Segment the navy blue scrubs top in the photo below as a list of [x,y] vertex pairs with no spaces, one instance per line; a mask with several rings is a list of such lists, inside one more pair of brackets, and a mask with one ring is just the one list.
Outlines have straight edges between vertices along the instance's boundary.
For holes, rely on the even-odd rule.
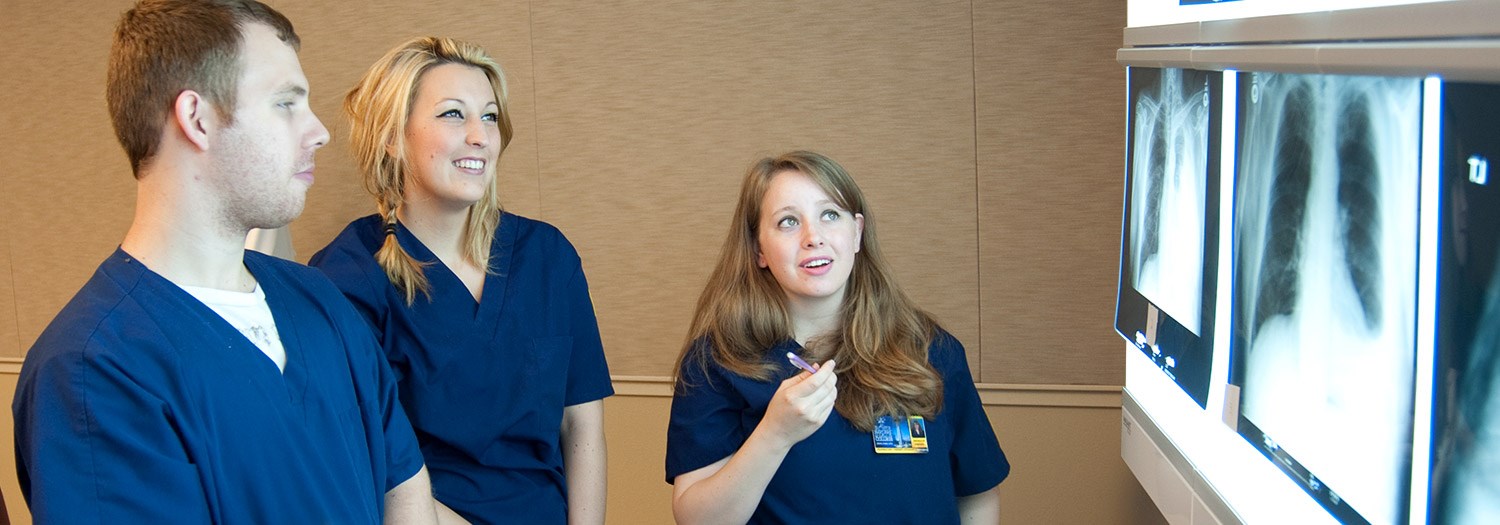
[[243,262],[262,287],[287,354],[284,374],[262,351],[207,306],[121,250],[116,250],[41,334],[26,356],[13,405],[18,473],[23,493],[36,523],[375,523],[382,522],[385,493],[418,472],[423,463],[415,438],[396,397],[396,383],[365,323],[324,276],[310,268],[248,251]]
[[[927,424],[928,454],[875,454],[871,433],[859,431],[836,410],[814,434],[792,447],[773,477],[749,523],[781,524],[804,523],[897,523],[926,524],[959,523],[956,497],[978,494],[994,487],[1009,475],[1010,467],[981,405],[960,342],[942,330],[929,348],[929,360],[944,379],[944,406]],[[695,356],[686,356],[680,370],[682,383],[674,397],[667,437],[666,480],[672,483],[677,476],[709,465],[737,452],[761,420],[780,382],[798,371],[782,357],[788,351],[802,352],[800,346],[790,341],[770,350],[767,357],[780,365],[779,373],[769,381],[758,381],[729,372],[709,358],[707,374],[695,364]],[[709,352],[709,342],[697,345],[691,352]]]
[[385,239],[383,222],[374,214],[354,221],[310,261],[333,280],[373,327],[400,382],[400,396],[419,438],[438,500],[475,523],[565,523],[566,491],[559,432],[564,407],[601,399],[613,393],[591,300],[578,253],[560,232],[549,224],[505,213],[501,219],[490,252],[490,268],[478,303],[461,281],[403,226],[398,226],[397,239],[409,254],[424,263],[432,298],[419,294],[411,307],[372,257]]

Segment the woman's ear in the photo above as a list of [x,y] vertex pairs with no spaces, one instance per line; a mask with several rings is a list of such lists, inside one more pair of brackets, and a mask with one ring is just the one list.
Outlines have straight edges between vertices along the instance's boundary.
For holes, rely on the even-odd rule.
[[862,213],[854,213],[854,219],[856,224],[855,249],[855,253],[858,253],[862,244],[862,237],[864,222],[864,218]]

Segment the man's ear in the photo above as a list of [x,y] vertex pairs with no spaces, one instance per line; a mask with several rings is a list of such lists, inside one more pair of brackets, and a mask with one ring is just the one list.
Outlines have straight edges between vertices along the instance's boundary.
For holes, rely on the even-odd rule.
[[201,150],[207,150],[209,146],[208,136],[218,128],[217,114],[212,104],[200,94],[191,90],[183,90],[174,101],[172,116],[168,123],[176,130],[180,132],[187,141]]

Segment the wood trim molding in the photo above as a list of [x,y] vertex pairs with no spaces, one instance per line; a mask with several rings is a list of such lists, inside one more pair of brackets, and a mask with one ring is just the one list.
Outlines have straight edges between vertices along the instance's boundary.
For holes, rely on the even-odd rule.
[[[1122,388],[1118,386],[1096,385],[1059,385],[978,383],[977,387],[982,403],[987,406],[1012,406],[1110,408],[1117,409],[1121,406]],[[634,397],[672,397],[670,378],[662,376],[617,376],[612,377],[617,396]]]
[[[977,387],[982,402],[985,406],[1106,408],[1119,409],[1122,399],[1122,388],[1117,386],[1097,385],[1062,385],[978,383]],[[672,396],[671,378],[664,376],[612,376],[616,396],[629,397],[653,397],[668,398]],[[0,374],[19,375],[22,363],[22,358],[0,358]]]

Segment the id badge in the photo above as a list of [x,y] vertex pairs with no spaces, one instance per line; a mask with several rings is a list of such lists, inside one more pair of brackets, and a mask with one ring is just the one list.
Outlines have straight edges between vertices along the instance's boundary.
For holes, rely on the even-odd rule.
[[910,416],[902,418],[893,418],[888,415],[882,415],[876,421],[872,434],[875,452],[879,454],[923,454],[928,452],[927,431],[924,418],[920,416]]

